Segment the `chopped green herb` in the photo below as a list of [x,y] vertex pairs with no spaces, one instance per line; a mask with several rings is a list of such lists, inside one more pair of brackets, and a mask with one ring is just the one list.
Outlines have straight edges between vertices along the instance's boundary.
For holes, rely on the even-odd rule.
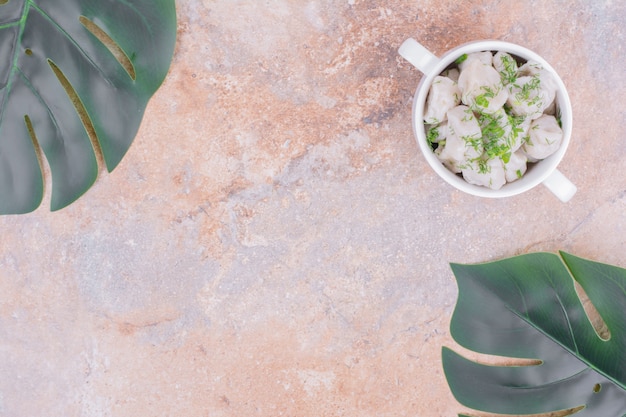
[[439,136],[438,125],[434,127],[429,129],[426,136],[427,141],[432,149],[434,142],[435,144],[438,140]]
[[485,86],[481,86],[481,89],[485,91],[484,96],[488,98],[493,98],[499,93],[501,89],[499,87],[495,92],[491,87]]
[[498,119],[492,119],[487,125],[483,127],[482,131],[485,141],[490,142],[496,142],[501,140],[504,136],[505,132],[503,128],[498,123]]
[[522,178],[523,175],[521,170],[517,169],[519,170],[516,170],[516,175],[518,179]]
[[525,116],[515,116],[509,114],[508,117],[509,124],[511,125],[511,140],[513,143],[517,142],[517,138],[524,133],[524,128],[520,126],[525,120]]
[[[505,144],[501,144],[491,143],[485,145],[485,152],[488,158],[491,159],[495,158],[500,157],[504,162],[507,162],[510,157],[510,147]],[[503,160],[506,158],[506,161]]]
[[475,101],[478,106],[485,108],[489,106],[489,102],[485,96],[485,94],[481,94],[475,98]]
[[[536,75],[530,78],[532,79],[521,87],[516,84],[513,85],[521,90],[514,96],[518,102],[529,101],[531,92],[539,89],[541,81],[539,77]],[[535,104],[534,101],[541,100],[540,96],[536,96],[531,104]]]
[[499,72],[501,76],[502,81],[504,85],[514,83],[517,78],[517,65],[514,59],[510,56],[505,54],[501,56],[501,61],[503,65],[503,70]]
[[472,135],[465,135],[467,136],[462,136],[461,138],[464,142],[475,150],[480,153],[482,153],[483,147],[483,142],[481,137],[480,136]]
[[482,136],[484,143],[485,153],[488,159],[499,157],[506,163],[510,159],[511,151],[510,137],[507,137],[507,133],[502,125],[503,119],[507,114],[496,114],[492,115],[484,114],[479,117],[479,122],[481,126]]
[[519,127],[525,122],[526,116],[522,115],[516,116],[509,113],[507,113],[508,119],[509,122],[513,129],[518,129],[522,131],[523,131],[523,128]]
[[482,160],[482,159],[478,161],[478,172],[481,174],[486,174],[490,172],[491,172],[491,167],[487,162],[486,160]]
[[494,98],[498,94],[502,91],[500,86],[496,87],[495,89],[487,86],[481,86],[481,88],[484,92],[473,99],[476,105],[473,109],[480,113],[484,110],[481,110],[488,108],[490,104],[490,99]]
[[468,55],[466,54],[464,54],[455,60],[456,65],[457,64],[459,64],[463,62],[467,59]]

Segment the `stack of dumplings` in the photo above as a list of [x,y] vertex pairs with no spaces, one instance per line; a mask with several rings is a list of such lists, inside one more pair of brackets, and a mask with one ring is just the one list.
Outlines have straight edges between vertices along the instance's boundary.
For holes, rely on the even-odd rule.
[[528,163],[536,162],[547,157],[558,150],[564,137],[557,114],[556,98],[557,84],[552,74],[537,63],[530,61],[520,64],[512,55],[501,51],[494,53],[486,51],[462,55],[454,65],[435,78],[431,86],[425,105],[424,120],[427,140],[440,161],[451,171],[461,175],[469,183],[499,190],[504,184],[520,179],[526,172]]

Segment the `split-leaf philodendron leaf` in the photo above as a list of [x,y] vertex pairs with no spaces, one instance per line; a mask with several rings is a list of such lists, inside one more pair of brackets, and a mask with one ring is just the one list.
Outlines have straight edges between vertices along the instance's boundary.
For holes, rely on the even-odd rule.
[[[462,346],[476,352],[506,357],[536,360],[536,364],[524,366],[503,366],[487,365],[468,360],[448,348],[443,347],[443,366],[451,391],[460,403],[470,408],[492,413],[526,415],[574,409],[576,417],[626,417],[626,269],[587,260],[561,252],[560,256],[548,253],[529,254],[489,263],[470,265],[451,264],[460,291],[451,323],[451,335]],[[575,288],[574,280],[580,284],[611,333],[608,339],[600,337],[589,320]]]
[[107,171],[112,171],[125,155],[137,132],[148,101],[164,80],[172,59],[176,36],[176,14],[174,0],[0,0],[0,214],[26,213],[38,207],[43,197],[43,164],[47,161],[52,177],[51,209],[56,210],[68,205],[89,189],[96,179],[98,171],[97,155],[101,152]]

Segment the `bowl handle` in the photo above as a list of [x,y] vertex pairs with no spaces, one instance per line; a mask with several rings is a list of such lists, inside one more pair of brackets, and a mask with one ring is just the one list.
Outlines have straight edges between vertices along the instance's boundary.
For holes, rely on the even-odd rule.
[[412,38],[409,38],[403,42],[398,51],[400,55],[423,73],[427,75],[431,73],[439,62],[439,58],[437,57],[422,45]]
[[556,168],[542,183],[558,198],[563,202],[568,202],[574,195],[577,191],[577,187]]

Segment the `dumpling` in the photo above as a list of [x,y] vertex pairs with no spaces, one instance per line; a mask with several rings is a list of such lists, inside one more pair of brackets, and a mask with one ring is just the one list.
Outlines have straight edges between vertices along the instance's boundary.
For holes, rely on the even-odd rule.
[[461,70],[459,78],[458,85],[461,91],[461,102],[478,112],[491,114],[502,108],[508,98],[508,94],[502,83],[499,73],[491,66],[484,65],[478,58],[471,61]]
[[430,88],[425,107],[424,120],[426,124],[437,124],[445,120],[446,114],[450,109],[458,105],[460,102],[461,93],[456,82],[447,77],[441,76],[436,76]]
[[529,60],[520,67],[518,71],[518,75],[521,76],[531,76],[535,75],[540,72],[543,68],[542,65],[534,61]]
[[515,81],[518,76],[518,65],[515,59],[511,55],[506,52],[498,51],[493,57],[493,65],[500,75],[503,85],[509,84]]
[[554,115],[556,116],[557,112],[557,108],[556,97],[549,106],[545,109],[543,113],[545,114]]
[[507,102],[511,109],[511,113],[518,116],[522,115],[530,117],[533,119],[540,117],[549,106],[554,102],[556,94],[557,86],[551,74],[547,71],[542,69],[533,75],[527,75],[519,77],[515,82],[508,85],[509,96]]
[[558,150],[561,144],[563,137],[563,132],[555,117],[551,115],[544,115],[532,121],[527,139],[522,148],[525,154],[534,159],[538,160],[546,158]]
[[446,143],[442,142],[434,151],[434,153],[443,165],[449,170],[454,173],[461,173],[461,169],[460,166],[461,162],[451,159],[447,158],[446,154],[444,152]]
[[462,175],[467,182],[473,184],[487,187],[491,189],[498,190],[506,183],[505,173],[503,161],[499,158],[494,158],[486,160],[482,159],[471,161],[462,167]]
[[469,107],[461,105],[448,111],[447,116],[448,120],[447,125],[447,135],[446,142],[451,139],[464,144],[465,148],[464,155],[464,159],[473,159],[478,157],[482,154],[484,150],[482,138],[482,133],[478,121]]
[[481,52],[476,52],[467,54],[466,58],[459,63],[458,66],[461,71],[470,63],[475,60],[480,61],[483,65],[492,66],[493,62],[493,57],[491,51],[483,51]]
[[459,75],[460,73],[458,68],[451,68],[449,69],[444,71],[441,75],[449,78],[456,82],[458,82]]
[[447,114],[447,135],[443,149],[437,153],[440,160],[448,165],[460,165],[469,160],[478,158],[484,151],[480,126],[473,113],[469,107],[461,105],[450,110]]
[[527,169],[527,163],[528,161],[526,156],[523,152],[519,151],[511,154],[508,162],[504,163],[505,176],[506,182],[512,182],[516,180],[521,178],[525,173]]
[[531,118],[522,116],[509,116],[508,118],[511,126],[511,130],[510,145],[512,152],[516,152],[524,144],[529,133],[530,127],[532,121]]

